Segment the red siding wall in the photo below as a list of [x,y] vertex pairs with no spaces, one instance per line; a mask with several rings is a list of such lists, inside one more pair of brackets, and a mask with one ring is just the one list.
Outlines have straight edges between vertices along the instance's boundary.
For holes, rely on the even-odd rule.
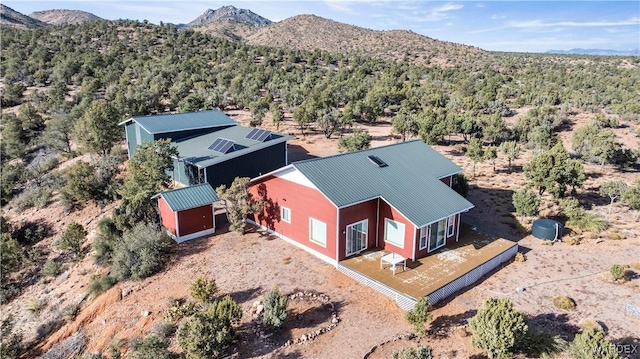
[[180,232],[180,236],[184,236],[198,232],[214,228],[212,204],[203,206],[178,212],[178,219]]
[[451,187],[451,176],[447,177],[446,177],[439,179],[448,186]]
[[[336,258],[336,207],[330,202],[317,190],[276,177],[271,176],[252,184],[249,190],[254,196],[259,197],[258,192],[266,191],[266,197],[271,201],[267,209],[260,215],[254,216],[253,220],[299,243],[331,258]],[[327,242],[325,247],[309,240],[309,217],[326,223]],[[280,205],[289,208],[291,212],[291,224],[280,220]]]
[[[422,250],[419,249],[420,228],[416,232],[416,258],[420,258],[424,257],[428,255],[428,247]],[[455,243],[458,231],[458,224],[460,217],[459,213],[456,216],[456,222],[453,235],[447,238],[446,237],[446,242],[445,246]]]
[[376,223],[378,199],[374,199],[363,203],[340,209],[339,242],[339,260],[342,260],[346,258],[346,236],[345,231],[347,226],[363,220],[368,219],[368,227],[367,236],[368,248],[374,248],[376,245]]
[[176,231],[175,214],[171,209],[163,198],[159,196],[158,200],[159,210],[161,218],[162,225],[170,232],[174,235],[176,235]]
[[[378,236],[378,247],[385,249],[386,251],[398,253],[404,257],[411,259],[413,256],[413,244],[415,240],[415,226],[401,214],[390,206],[384,200],[380,200]],[[404,248],[401,248],[390,243],[384,241],[384,234],[385,218],[387,218],[405,224],[405,229]]]

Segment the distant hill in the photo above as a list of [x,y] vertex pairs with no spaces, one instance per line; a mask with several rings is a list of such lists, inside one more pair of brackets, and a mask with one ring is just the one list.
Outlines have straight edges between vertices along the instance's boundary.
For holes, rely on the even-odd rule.
[[205,25],[210,23],[224,20],[236,22],[255,27],[267,26],[273,22],[246,9],[239,9],[233,6],[224,6],[215,10],[209,9],[207,10],[201,15],[194,20],[185,25],[188,27],[195,27]]
[[0,4],[0,25],[12,27],[20,29],[31,29],[42,28],[48,26],[48,24],[39,20],[35,19],[16,11],[9,7],[2,4]]
[[78,10],[54,9],[53,10],[37,11],[30,14],[29,17],[36,19],[49,24],[56,25],[70,23],[78,23],[88,21],[103,20],[100,17],[88,12]]
[[193,28],[194,30],[209,34],[216,37],[224,38],[230,41],[237,42],[242,42],[246,40],[246,38],[256,33],[260,28],[250,25],[232,20],[222,19],[202,25]]
[[552,54],[565,54],[588,55],[611,56],[640,56],[640,49],[637,49],[624,51],[605,49],[586,49],[576,48],[569,50],[549,50],[545,53]]
[[409,31],[400,30],[386,31],[376,31],[338,22],[313,15],[298,15],[261,28],[254,34],[248,37],[246,41],[250,44],[286,48],[293,48],[307,50],[321,50],[333,53],[354,53],[394,60],[406,60],[417,63],[430,64],[451,64],[461,62],[466,62],[470,57],[476,60],[480,57],[489,56],[487,52],[478,48],[469,46],[440,41]]

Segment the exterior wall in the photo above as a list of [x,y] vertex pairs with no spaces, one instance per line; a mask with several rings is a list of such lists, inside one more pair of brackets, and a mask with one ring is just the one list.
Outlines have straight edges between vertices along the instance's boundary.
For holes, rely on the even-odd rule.
[[460,214],[457,214],[455,220],[454,231],[453,235],[447,238],[446,241],[446,245],[449,245],[455,243],[458,236],[460,221]]
[[135,122],[130,122],[125,128],[126,133],[129,158],[133,156],[137,147],[143,144],[144,141],[154,141],[154,136],[145,131],[141,126]]
[[377,232],[376,228],[377,222],[377,210],[379,198],[375,199],[348,207],[339,209],[339,242],[338,259],[342,260],[346,258],[346,227],[351,224],[367,219],[368,220],[367,241],[368,243],[367,248],[372,248],[376,247],[376,236]]
[[[414,242],[417,246],[415,232],[415,226],[399,212],[393,208],[383,200],[381,198],[379,209],[378,242],[378,247],[390,252],[394,252],[399,254],[406,258],[412,259],[413,255]],[[385,219],[386,218],[405,224],[404,246],[401,248],[393,244],[384,241]]]
[[178,212],[178,217],[180,236],[181,237],[207,230],[214,229],[213,207],[212,209],[213,204],[211,204]]
[[159,211],[162,225],[171,233],[175,236],[177,235],[176,229],[175,212],[173,212],[164,199],[160,196],[158,199]]
[[[456,239],[458,234],[459,228],[460,214],[456,214],[454,229],[453,235],[446,238],[445,241],[445,246],[451,245],[456,242]],[[421,258],[426,256],[429,254],[428,249],[428,245],[424,250],[419,250],[420,228],[418,228],[415,233],[416,243],[416,258]]]
[[452,176],[448,176],[448,177],[441,178],[440,180],[448,186],[451,187]]
[[204,183],[204,174],[200,172],[199,168],[190,164],[184,162],[174,158],[173,163],[174,168],[173,171],[167,171],[168,175],[170,175],[173,180],[178,182],[187,186]]
[[[257,193],[266,191],[266,197],[270,203],[262,213],[254,215],[251,220],[276,232],[314,251],[331,258],[336,259],[336,207],[317,190],[276,177],[270,176],[261,181],[252,184],[249,191],[257,197],[261,196]],[[326,223],[326,248],[310,240],[309,228],[309,217]],[[291,223],[284,222],[280,218],[281,205],[291,210]]]
[[206,168],[208,182],[214,189],[223,184],[230,186],[235,177],[247,177],[254,178],[282,167],[286,165],[286,141],[239,157],[210,166]]

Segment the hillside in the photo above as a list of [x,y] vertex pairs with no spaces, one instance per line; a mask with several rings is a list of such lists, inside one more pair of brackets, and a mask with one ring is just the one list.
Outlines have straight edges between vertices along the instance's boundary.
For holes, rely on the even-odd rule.
[[391,31],[377,31],[337,22],[313,15],[300,15],[284,20],[261,29],[247,39],[248,44],[307,50],[321,50],[333,53],[353,53],[372,56],[390,60],[409,60],[416,63],[433,64],[454,64],[460,62],[467,62],[468,59],[485,57],[489,53],[474,47],[440,41],[408,31],[395,30]]
[[0,25],[12,27],[20,29],[33,29],[46,27],[47,23],[41,21],[30,17],[18,12],[7,6],[0,4]]
[[233,6],[224,6],[214,10],[210,9],[206,10],[203,14],[187,24],[186,27],[195,27],[223,20],[232,21],[255,27],[259,27],[271,24],[271,21],[246,9],[239,9]]
[[48,24],[56,25],[70,23],[79,23],[87,21],[103,20],[100,17],[88,12],[78,10],[56,9],[51,10],[37,11],[30,14],[29,17],[39,20]]
[[215,37],[223,38],[235,42],[241,42],[246,40],[250,36],[256,33],[260,28],[248,24],[227,19],[219,20],[200,25],[193,28],[194,30],[211,35]]

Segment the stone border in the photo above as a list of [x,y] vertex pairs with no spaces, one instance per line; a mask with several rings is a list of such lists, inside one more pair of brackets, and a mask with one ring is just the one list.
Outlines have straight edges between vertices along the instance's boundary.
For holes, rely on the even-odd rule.
[[368,359],[370,355],[372,355],[378,348],[383,346],[391,342],[395,342],[400,340],[404,340],[406,339],[410,341],[416,339],[417,335],[413,333],[404,333],[406,334],[401,334],[393,338],[373,346],[368,352],[363,355],[363,359]]

